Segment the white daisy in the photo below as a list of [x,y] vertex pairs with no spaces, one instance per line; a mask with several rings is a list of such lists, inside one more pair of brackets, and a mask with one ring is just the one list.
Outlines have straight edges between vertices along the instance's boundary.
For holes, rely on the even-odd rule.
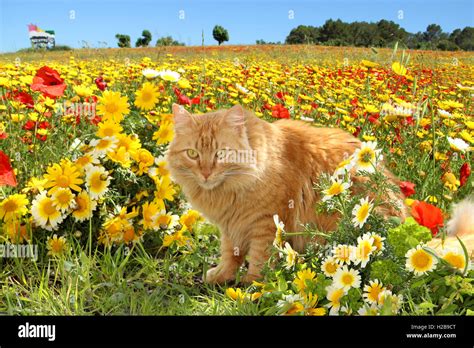
[[406,269],[412,272],[416,275],[423,275],[435,269],[438,261],[437,258],[423,249],[423,245],[420,244],[416,247],[409,250],[408,251],[405,256],[406,258]]
[[330,256],[324,259],[321,265],[321,271],[328,277],[333,277],[338,269],[341,267],[335,258]]
[[346,295],[346,291],[342,288],[338,288],[331,285],[331,286],[326,287],[327,295],[326,297],[329,301],[329,303],[325,306],[331,309],[330,310],[329,314],[332,315],[337,315],[339,312],[341,305],[341,300],[344,295]]
[[42,228],[50,231],[57,230],[59,224],[63,221],[65,216],[55,207],[53,199],[47,196],[47,192],[44,191],[39,194],[35,198],[32,203],[31,213],[35,224]]
[[358,271],[354,269],[350,269],[346,266],[342,266],[344,267],[338,269],[335,274],[333,278],[333,285],[338,288],[343,288],[346,292],[351,288],[359,288],[361,283],[361,278]]
[[324,202],[331,199],[336,196],[342,195],[343,194],[348,190],[351,185],[350,183],[346,182],[341,178],[332,176],[330,179],[330,187],[325,190],[323,190],[324,196],[322,200]]
[[353,252],[352,256],[352,260],[355,265],[361,264],[361,267],[365,267],[370,259],[370,257],[377,249],[375,245],[374,240],[370,233],[366,233],[361,237],[359,236],[357,240],[358,243]]
[[469,150],[470,145],[463,140],[458,138],[455,138],[447,137],[449,143],[452,150],[457,151],[464,153]]
[[353,218],[352,222],[353,222],[355,227],[357,227],[362,228],[370,214],[371,210],[372,210],[373,206],[371,202],[369,202],[368,197],[367,197],[360,200],[359,204],[358,204],[353,208],[352,212]]
[[91,199],[96,200],[100,199],[107,193],[109,184],[111,179],[104,167],[100,166],[93,166],[87,168],[86,175],[86,185],[90,194]]
[[360,148],[355,151],[353,157],[353,164],[357,169],[357,171],[365,171],[370,173],[374,172],[377,165],[383,158],[381,151],[377,149],[377,142],[368,141],[370,142],[363,142]]
[[99,139],[95,139],[90,142],[90,147],[92,148],[89,153],[94,157],[98,158],[102,158],[103,157],[108,153],[113,152],[116,148],[118,143],[118,139],[114,136],[112,137],[106,137]]

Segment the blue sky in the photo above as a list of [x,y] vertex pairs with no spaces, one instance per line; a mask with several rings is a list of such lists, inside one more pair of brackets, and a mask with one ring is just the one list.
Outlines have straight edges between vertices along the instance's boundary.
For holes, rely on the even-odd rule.
[[[45,30],[55,30],[57,44],[65,44],[75,47],[81,47],[81,40],[87,41],[92,47],[98,47],[100,42],[106,42],[108,47],[116,47],[115,33],[130,34],[133,45],[143,29],[149,29],[153,36],[153,45],[159,36],[170,35],[188,45],[201,45],[201,31],[204,30],[205,45],[215,44],[212,35],[212,29],[217,23],[229,30],[230,38],[229,44],[253,44],[257,38],[267,41],[284,41],[290,30],[300,24],[320,26],[329,18],[339,18],[345,21],[377,21],[381,19],[393,20],[410,32],[423,31],[430,22],[440,24],[445,32],[468,26],[474,26],[474,0],[434,0],[430,1],[412,0],[313,0],[238,0],[105,0],[101,1],[83,0],[0,0],[0,52],[10,52],[29,46],[27,24],[32,23]],[[178,17],[184,13],[184,20]],[[290,10],[294,16],[290,18]]]

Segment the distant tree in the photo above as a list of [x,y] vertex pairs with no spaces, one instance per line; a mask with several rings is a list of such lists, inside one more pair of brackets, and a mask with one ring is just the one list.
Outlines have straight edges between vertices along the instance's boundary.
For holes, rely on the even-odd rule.
[[343,45],[349,41],[349,29],[347,23],[343,22],[339,19],[335,21],[329,18],[323,25],[320,30],[320,41],[323,42],[330,42],[328,41],[338,42]]
[[380,37],[378,33],[376,24],[372,23],[362,22],[356,22],[349,24],[349,33],[350,31],[349,39],[349,43],[357,47],[361,46],[362,47],[378,46],[380,41]]
[[220,46],[223,42],[228,41],[229,41],[229,36],[228,31],[221,26],[220,25],[216,25],[213,30],[213,37],[218,43]]
[[455,41],[456,45],[460,47],[462,49],[467,51],[471,51],[474,50],[474,27],[466,27],[456,35]]
[[127,47],[131,47],[130,38],[130,36],[129,35],[117,34],[114,36],[117,38],[118,42],[118,47],[123,48]]
[[298,27],[291,30],[285,41],[288,44],[313,44],[318,42],[319,38],[319,28],[311,26],[299,25]]
[[441,38],[442,32],[441,26],[440,26],[436,24],[431,24],[427,26],[426,30],[423,34],[424,41],[434,43],[438,41]]
[[183,46],[186,44],[177,41],[175,40],[170,36],[165,36],[167,37],[162,37],[158,39],[155,45],[156,46]]
[[377,45],[383,47],[387,46],[395,42],[405,42],[407,38],[408,34],[406,31],[393,21],[381,20],[377,23],[377,29],[380,40]]
[[143,30],[142,35],[142,37],[138,38],[135,45],[137,47],[147,47],[151,41],[152,40],[152,36],[149,30]]
[[437,49],[444,51],[454,51],[459,50],[459,48],[455,43],[451,41],[446,39],[441,39],[443,40],[439,40],[436,46]]

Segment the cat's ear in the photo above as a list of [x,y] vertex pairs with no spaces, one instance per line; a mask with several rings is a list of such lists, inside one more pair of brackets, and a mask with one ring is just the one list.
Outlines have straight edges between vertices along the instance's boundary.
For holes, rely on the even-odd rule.
[[188,125],[191,118],[191,114],[181,105],[174,103],[172,106],[172,110],[174,118],[175,126],[175,130],[178,131],[184,128]]
[[229,126],[236,129],[239,133],[239,134],[245,131],[245,120],[246,122],[245,112],[242,106],[238,104],[227,110],[227,111],[224,117],[224,120],[227,124]]

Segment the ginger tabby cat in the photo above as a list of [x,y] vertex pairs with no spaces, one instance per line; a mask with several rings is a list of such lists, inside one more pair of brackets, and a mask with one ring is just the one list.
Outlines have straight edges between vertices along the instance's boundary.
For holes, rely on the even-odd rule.
[[[235,279],[236,272],[248,255],[249,269],[241,281],[248,282],[259,278],[261,269],[269,256],[269,250],[275,237],[274,214],[278,214],[288,232],[299,231],[301,224],[313,223],[322,231],[332,231],[337,223],[337,216],[317,215],[314,208],[320,197],[313,188],[321,173],[333,173],[337,165],[360,146],[361,142],[349,133],[336,128],[316,128],[302,121],[282,120],[272,123],[260,119],[238,105],[228,109],[200,115],[192,115],[183,108],[175,104],[173,108],[176,135],[170,145],[167,158],[173,179],[180,185],[188,201],[207,218],[218,226],[221,232],[221,260],[218,266],[209,270],[205,280],[210,283],[221,283]],[[295,250],[301,251],[309,240],[299,236],[291,238],[290,242]],[[380,212],[385,215],[405,217],[405,211],[388,207]],[[388,200],[402,204],[402,195],[394,192]],[[386,170],[386,174],[394,183],[398,183],[391,173]],[[363,182],[364,178],[353,177],[353,181]],[[236,160],[239,154],[246,160]]]

